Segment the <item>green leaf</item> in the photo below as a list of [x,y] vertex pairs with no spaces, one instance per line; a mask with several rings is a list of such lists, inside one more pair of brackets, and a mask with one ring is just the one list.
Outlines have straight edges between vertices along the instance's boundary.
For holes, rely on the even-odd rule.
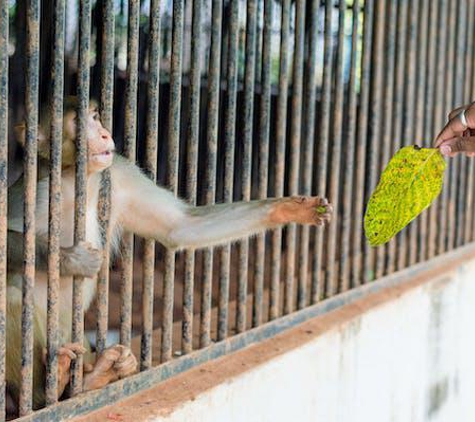
[[368,204],[364,221],[365,234],[372,246],[382,245],[387,242],[427,208],[439,194],[442,187],[444,171],[446,164],[438,149],[430,148],[420,148],[416,146],[409,146],[401,149],[392,158],[383,172],[379,183],[372,195]]

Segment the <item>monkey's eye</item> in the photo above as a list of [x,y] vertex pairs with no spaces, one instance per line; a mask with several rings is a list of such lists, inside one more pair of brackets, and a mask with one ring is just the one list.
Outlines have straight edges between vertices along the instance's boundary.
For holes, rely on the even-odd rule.
[[92,116],[95,121],[99,121],[100,120],[100,116],[98,112],[96,111],[94,111]]

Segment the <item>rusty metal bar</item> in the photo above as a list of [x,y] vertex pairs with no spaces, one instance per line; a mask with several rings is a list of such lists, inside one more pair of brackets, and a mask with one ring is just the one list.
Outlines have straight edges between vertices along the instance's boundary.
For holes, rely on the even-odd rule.
[[[392,154],[393,147],[392,130],[392,123],[394,87],[395,51],[396,37],[396,29],[397,1],[392,0],[387,3],[386,18],[387,22],[386,26],[387,30],[386,34],[385,45],[383,81],[383,94],[382,103],[383,101],[381,136],[382,141],[381,146],[381,151],[380,166],[378,170],[379,175],[384,170]],[[376,267],[375,274],[376,278],[382,277],[388,266],[387,262],[390,258],[388,254],[390,247],[389,245],[381,246],[376,249]]]
[[[446,120],[447,111],[446,106],[446,99],[447,93],[445,77],[446,69],[448,65],[447,60],[447,35],[445,29],[448,15],[447,10],[447,0],[441,0],[439,9],[438,28],[437,56],[436,89],[436,94],[434,114],[435,115],[434,126],[434,133],[438,134]],[[434,253],[443,253],[445,250],[445,242],[447,222],[446,219],[446,204],[448,196],[448,171],[445,173],[444,188],[439,196],[438,201],[434,206],[437,206],[437,213],[436,218],[438,235],[436,239],[436,248],[434,245]]]
[[[299,187],[299,175],[302,122],[302,98],[303,82],[305,39],[305,0],[297,0],[295,3],[295,34],[292,85],[290,131],[289,170],[288,182],[290,195],[297,195]],[[297,238],[297,228],[294,223],[287,227],[286,240],[287,247],[286,256],[285,290],[284,305],[284,315],[294,311],[295,305],[294,285],[296,277],[295,270],[295,250]],[[303,307],[307,300],[307,295],[306,276],[299,282],[297,294],[297,300]]]
[[[445,115],[455,106],[456,83],[456,67],[458,67],[458,61],[456,55],[456,46],[459,42],[456,37],[457,15],[457,2],[449,2],[448,20],[448,33],[447,44],[448,58],[446,70],[446,82],[445,89],[447,90]],[[451,159],[447,168],[448,179],[447,190],[447,200],[446,213],[442,216],[447,220],[445,237],[444,241],[446,250],[451,251],[454,247],[456,224],[455,217],[456,219],[455,196],[457,187],[458,165],[458,159]]]
[[[197,193],[197,177],[200,118],[201,63],[201,43],[202,21],[202,12],[203,4],[202,0],[193,0],[192,23],[191,50],[190,87],[190,119],[188,131],[188,137],[187,166],[188,170],[187,179],[187,196],[188,200],[192,205],[196,205]],[[193,307],[195,254],[194,250],[187,250],[185,253],[185,274],[183,300],[182,350],[184,354],[192,352],[193,347]]]
[[[96,356],[98,356],[106,347],[108,324],[109,288],[109,270],[110,230],[109,226],[110,214],[110,193],[111,185],[110,172],[107,168],[101,175],[101,185],[99,193],[98,208],[98,218],[100,226],[101,236],[101,243],[104,255],[104,260],[98,275],[97,284],[97,299]],[[102,9],[103,29],[102,35],[101,82],[100,111],[102,124],[112,135],[113,123],[113,101],[114,79],[114,56],[115,26],[114,5],[113,0],[104,0]]]
[[65,18],[65,5],[64,0],[55,0],[54,11],[54,33],[52,77],[51,124],[49,189],[48,240],[48,288],[47,311],[47,354],[45,387],[46,405],[50,405],[58,401],[58,359],[57,352],[59,348],[59,336],[60,332],[59,321],[60,260],[61,202],[62,135],[63,121],[64,64]]
[[[8,71],[9,7],[8,2],[3,1],[0,5],[0,385],[5,385],[6,366],[5,368],[6,358],[6,287],[7,275],[6,271],[7,255],[7,192],[8,186],[7,179],[8,155]],[[6,418],[5,409],[6,405],[5,392],[3,389],[0,393],[0,422],[4,422]]]
[[[270,128],[271,98],[271,42],[274,8],[272,0],[264,0],[264,18],[261,77],[261,92],[259,108],[259,124],[258,129],[259,151],[258,182],[258,198],[263,199],[267,197],[268,191],[269,142]],[[259,234],[256,240],[256,254],[254,274],[254,288],[253,307],[252,326],[255,327],[261,325],[263,318],[263,301],[264,279],[265,247],[265,234]]]
[[344,91],[344,50],[345,22],[346,2],[339,1],[339,15],[338,38],[336,52],[336,60],[334,96],[332,115],[331,144],[330,181],[328,187],[328,195],[332,202],[336,213],[336,218],[333,218],[327,229],[328,234],[326,263],[325,274],[325,297],[333,296],[337,292],[338,286],[338,266],[334,264],[336,259],[337,237],[337,232],[339,225],[339,207],[340,167],[342,151],[342,138]]
[[[301,141],[302,105],[302,100],[304,61],[305,19],[305,0],[298,0],[294,3],[296,8],[294,54],[293,62],[291,107],[292,107],[290,126],[290,149],[288,157],[289,162],[288,189],[290,195],[297,195],[299,187],[299,172]],[[297,230],[295,223],[287,226],[286,239],[287,248],[286,254],[285,294],[284,301],[284,315],[294,311],[295,303],[294,286],[296,277],[295,270]],[[304,286],[305,278],[299,285],[300,291],[298,293],[302,302],[306,300],[306,286]]]
[[359,0],[354,0],[352,11],[352,33],[351,50],[348,89],[347,123],[345,136],[347,140],[345,156],[345,173],[343,181],[342,205],[343,209],[341,225],[341,236],[342,240],[341,245],[340,263],[339,284],[339,290],[344,292],[350,288],[350,246],[352,222],[352,204],[355,161],[356,123],[357,101],[356,74],[358,63],[357,49],[359,40],[358,38],[359,25],[360,5]]
[[[301,188],[302,194],[307,196],[311,194],[314,169],[314,152],[316,101],[317,79],[318,24],[320,3],[315,1],[311,3],[311,14],[309,17],[310,23],[308,31],[308,40],[309,48],[304,81],[306,94],[305,98],[303,116],[303,165],[300,176]],[[300,228],[300,249],[298,257],[298,274],[299,285],[297,303],[298,310],[308,305],[309,299],[308,289],[309,279],[309,259],[310,229],[307,225]]]
[[[129,0],[128,5],[127,61],[127,71],[125,95],[124,151],[124,156],[130,161],[135,163],[136,159],[137,115],[138,87],[138,70],[139,36],[140,0]],[[122,270],[120,286],[120,343],[130,347],[132,330],[132,304],[133,282],[134,240],[134,235],[128,231],[123,234],[121,249],[122,263]]]
[[[286,146],[287,115],[288,97],[289,69],[289,38],[290,16],[290,0],[284,0],[282,3],[281,16],[281,34],[280,51],[279,74],[279,93],[277,102],[276,117],[276,136],[275,179],[274,185],[275,197],[282,197],[284,193],[285,150]],[[280,293],[282,233],[282,229],[277,229],[272,232],[271,265],[271,277],[269,307],[269,321],[277,318],[280,314]]]
[[[427,80],[424,104],[424,113],[425,117],[424,128],[424,135],[428,146],[431,146],[435,135],[434,125],[437,120],[437,105],[436,95],[438,95],[436,88],[437,69],[438,65],[437,61],[438,35],[438,27],[437,23],[439,18],[439,7],[440,1],[432,2],[427,16],[429,32],[427,34],[428,38],[427,59],[426,64]],[[435,254],[436,238],[437,226],[436,228],[437,206],[436,201],[428,210],[426,255],[425,259],[431,259]]]
[[[182,58],[184,15],[184,0],[174,0],[173,7],[172,50],[171,54],[170,87],[169,126],[168,134],[167,185],[176,196],[177,193],[178,177],[178,163],[180,135],[181,81],[182,83]],[[161,345],[161,361],[164,362],[170,360],[172,356],[172,343],[174,288],[175,268],[175,251],[167,249],[165,261],[164,289],[163,298],[162,338]]]
[[[382,138],[380,165],[377,173],[381,174],[388,162],[392,153],[393,146],[392,131],[393,127],[392,122],[394,91],[395,47],[397,0],[391,0],[387,3],[386,16],[386,26],[385,49],[383,83],[381,129],[381,140]],[[375,274],[376,278],[382,277],[387,267],[387,261],[389,245],[381,246],[376,249],[376,263]]]
[[[219,100],[221,65],[221,49],[222,3],[220,0],[213,0],[212,5],[211,45],[210,50],[208,74],[208,97],[207,146],[207,164],[205,180],[206,203],[211,204],[215,202],[216,179],[217,144],[219,113]],[[212,248],[206,248],[203,253],[203,275],[201,305],[200,336],[200,348],[210,345],[211,317],[212,282],[213,253]]]
[[[454,73],[454,108],[464,104],[465,97],[464,94],[465,70],[465,54],[468,42],[467,35],[468,30],[466,26],[468,14],[466,6],[467,0],[458,1],[456,33],[456,47],[455,56],[458,63]],[[457,160],[458,168],[455,179],[456,187],[454,194],[455,199],[454,203],[456,216],[455,217],[456,224],[454,230],[455,230],[454,247],[458,247],[462,245],[463,241],[465,225],[465,209],[466,187],[466,179],[467,157],[463,154],[459,154]]]
[[[332,11],[333,7],[332,2],[325,2],[325,9],[324,44],[323,79],[320,118],[320,131],[318,141],[317,182],[317,194],[324,197],[326,193],[327,167],[329,146],[330,126],[332,79],[333,38],[332,31]],[[311,303],[314,304],[324,297],[324,270],[322,266],[324,249],[323,251],[324,230],[316,229],[315,247],[313,261],[313,267],[311,293]],[[371,0],[367,3],[371,5]]]
[[[405,51],[408,5],[406,0],[398,2],[396,41],[396,55],[394,85],[394,103],[392,117],[393,122],[392,129],[392,136],[393,140],[392,153],[395,153],[402,145],[402,132],[404,101],[404,87]],[[388,260],[387,269],[388,273],[401,269],[402,261],[404,254],[406,239],[405,234],[400,234],[388,244]]]
[[[465,93],[464,104],[467,104],[473,101],[471,94],[473,80],[474,62],[474,49],[475,23],[473,10],[475,6],[473,0],[467,0],[467,41],[465,53],[465,67],[466,71],[464,93]],[[467,180],[464,209],[465,211],[465,228],[463,238],[465,244],[470,243],[473,223],[473,205],[474,195],[473,191],[474,187],[475,170],[474,159],[467,161]]]
[[[244,104],[243,125],[244,129],[243,138],[243,154],[241,167],[242,171],[242,199],[249,202],[251,195],[251,165],[252,153],[255,82],[257,9],[257,0],[247,0],[247,6],[246,39],[245,54],[246,60],[244,82]],[[249,254],[249,241],[245,240],[239,243],[238,291],[237,296],[236,329],[237,333],[241,333],[246,330],[247,318],[247,302],[248,280]]]
[[[234,173],[236,108],[238,64],[239,18],[239,2],[230,2],[229,15],[227,61],[227,70],[226,74],[227,86],[227,92],[225,105],[224,126],[224,202],[232,202],[233,198],[233,181]],[[227,338],[228,324],[229,289],[230,279],[230,259],[231,249],[230,244],[222,246],[220,257],[219,280],[218,321],[218,341]]]
[[[79,46],[79,62],[77,95],[78,97],[76,155],[75,198],[74,233],[74,240],[75,244],[86,240],[86,212],[87,190],[87,120],[89,109],[90,61],[91,13],[91,5],[90,0],[80,0]],[[73,306],[72,341],[83,344],[84,340],[84,317],[83,294],[83,278],[74,276],[73,285]],[[80,354],[72,363],[71,380],[71,392],[74,396],[82,391],[83,365],[83,358]]]
[[355,161],[357,164],[355,174],[355,188],[356,192],[353,210],[354,222],[352,242],[353,248],[352,279],[351,286],[358,286],[362,280],[362,244],[363,198],[365,173],[366,151],[366,142],[368,118],[369,98],[369,92],[371,76],[372,24],[373,26],[373,13],[374,5],[372,0],[366,0],[364,6],[363,42],[362,49],[360,89],[360,94],[356,148],[356,156]]
[[[420,0],[419,13],[417,31],[417,40],[416,44],[417,50],[416,69],[415,112],[413,121],[414,131],[414,143],[420,146],[426,147],[430,146],[430,141],[424,132],[424,113],[426,80],[426,69],[424,65],[428,49],[427,19],[428,9],[428,2],[425,0]],[[416,233],[416,246],[414,262],[419,262],[426,259],[426,243],[427,233],[428,211],[426,210],[419,216],[418,227],[418,233]]]

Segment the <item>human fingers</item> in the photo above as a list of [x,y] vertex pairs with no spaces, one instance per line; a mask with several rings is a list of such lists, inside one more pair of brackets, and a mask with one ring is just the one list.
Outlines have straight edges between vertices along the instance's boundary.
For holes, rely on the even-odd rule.
[[462,109],[457,112],[449,121],[442,130],[437,137],[435,141],[435,147],[439,147],[444,141],[459,137],[468,129],[475,129],[475,104],[471,104],[468,108],[465,109],[465,120],[461,115]]
[[441,153],[446,156],[450,156],[452,157],[459,153],[463,152],[470,156],[475,153],[475,136],[471,136],[469,137],[457,137],[443,141],[439,148]]

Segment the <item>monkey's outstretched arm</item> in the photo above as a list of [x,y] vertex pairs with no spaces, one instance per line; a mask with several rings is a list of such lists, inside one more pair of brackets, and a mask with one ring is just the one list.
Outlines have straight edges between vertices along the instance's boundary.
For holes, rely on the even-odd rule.
[[[86,242],[82,242],[78,244],[70,247],[60,247],[60,276],[75,276],[92,277],[96,275],[100,268],[103,258],[103,254]],[[7,230],[7,263],[9,272],[21,272],[23,268],[23,233],[12,230]],[[38,271],[46,271],[48,264],[48,242],[46,236],[37,235],[35,245],[35,266]]]
[[174,197],[172,193],[156,185],[144,176],[137,167],[118,157],[114,162],[111,170],[113,187],[112,211],[117,213],[118,222],[125,230],[133,232],[145,237],[154,238],[168,247],[178,249],[190,247],[195,248],[216,245],[236,240],[288,223],[322,225],[330,219],[331,207],[326,200],[318,197],[297,197],[212,205],[200,207],[193,207]]

